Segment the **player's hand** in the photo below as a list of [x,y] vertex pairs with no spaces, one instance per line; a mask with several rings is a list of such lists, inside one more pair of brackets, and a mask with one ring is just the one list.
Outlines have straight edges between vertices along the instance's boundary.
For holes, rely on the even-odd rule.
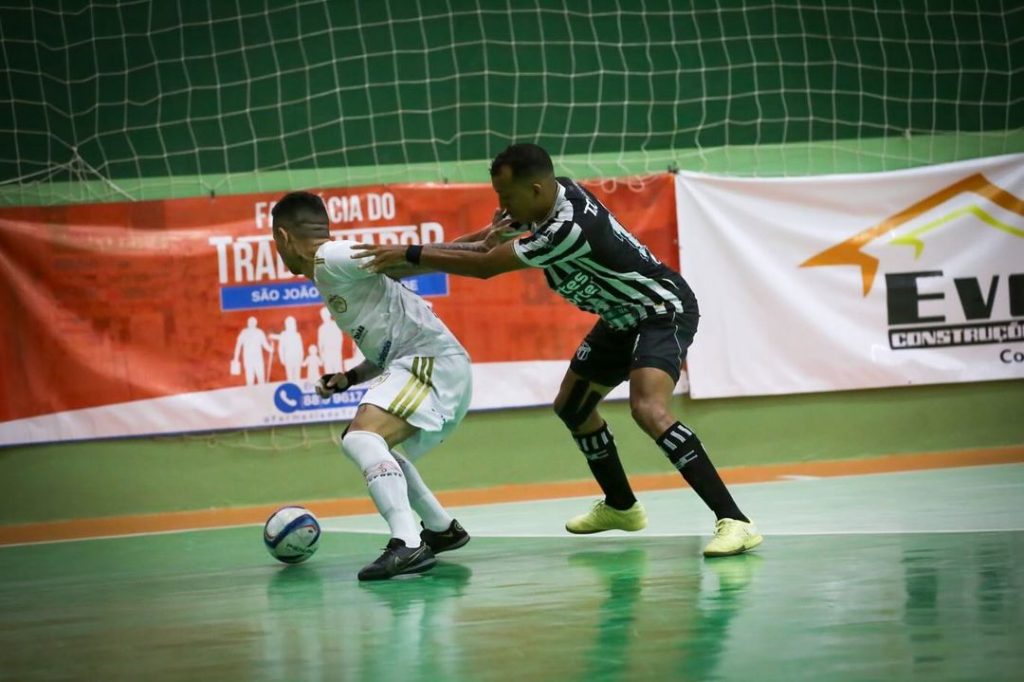
[[489,231],[484,240],[484,244],[488,250],[492,249],[507,241],[515,238],[521,234],[521,230],[518,223],[515,223],[507,213],[499,210],[492,221]]
[[324,374],[317,383],[315,387],[315,391],[320,398],[326,399],[335,393],[343,391],[348,388],[348,382],[344,373],[339,372],[332,374]]
[[368,244],[358,244],[353,247],[353,257],[359,259],[368,259],[359,267],[377,273],[396,268],[407,263],[405,259],[406,246],[392,246]]
[[510,221],[511,219],[509,212],[498,207],[492,216],[490,227],[492,228],[496,227],[500,223],[506,221]]

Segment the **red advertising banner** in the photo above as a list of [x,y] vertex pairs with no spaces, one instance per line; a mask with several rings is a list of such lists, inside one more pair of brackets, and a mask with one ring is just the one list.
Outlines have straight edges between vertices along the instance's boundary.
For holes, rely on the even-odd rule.
[[[0,396],[0,444],[243,427],[347,418],[359,395],[331,409],[289,411],[286,393],[274,394],[275,386],[291,384],[296,396],[308,392],[310,380],[327,371],[337,371],[359,359],[351,340],[341,338],[311,282],[289,274],[277,257],[270,231],[270,212],[278,193],[91,205],[0,209],[0,319],[8,333],[1,352],[4,379]],[[550,402],[569,357],[595,318],[572,307],[549,290],[540,271],[523,270],[484,281],[440,274],[411,277],[407,284],[424,296],[472,355],[476,381],[474,407],[507,407]],[[377,243],[424,243],[446,241],[487,225],[497,203],[489,185],[442,185],[416,184],[321,190],[336,235]],[[660,259],[678,267],[674,187],[670,175],[628,181],[585,183]]]

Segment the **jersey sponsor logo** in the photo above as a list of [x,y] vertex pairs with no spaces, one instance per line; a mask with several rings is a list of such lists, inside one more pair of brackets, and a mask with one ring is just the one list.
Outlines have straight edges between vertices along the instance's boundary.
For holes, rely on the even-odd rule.
[[339,315],[345,313],[348,308],[347,300],[341,296],[336,294],[333,294],[328,297],[327,304],[329,309],[335,314]]
[[385,365],[392,346],[391,340],[389,338],[383,345],[376,359],[375,364],[378,366],[383,366]]
[[390,376],[390,371],[384,371],[365,386],[367,390],[374,388],[383,384]]
[[557,290],[560,295],[574,304],[578,306],[589,303],[593,303],[592,299],[600,292],[600,288],[591,282],[591,276],[583,272],[576,272],[569,278],[563,281],[557,285]]
[[[976,173],[938,190],[876,224],[805,260],[800,267],[853,265],[859,268],[861,296],[869,298],[879,274],[884,278],[888,344],[891,350],[905,350],[1024,342],[1024,272],[952,272],[964,240],[1001,238],[1001,249],[1024,250],[1024,200]],[[892,265],[891,252],[883,247],[912,247],[915,264],[921,257],[927,263],[908,272],[905,265]],[[958,230],[953,238],[935,232],[941,227]],[[925,235],[930,235],[934,245],[926,244]],[[885,244],[874,241],[888,235]]]

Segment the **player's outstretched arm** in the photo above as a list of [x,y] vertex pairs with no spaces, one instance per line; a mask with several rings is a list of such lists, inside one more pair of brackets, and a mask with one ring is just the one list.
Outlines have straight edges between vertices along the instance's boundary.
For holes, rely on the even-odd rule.
[[[495,212],[491,224],[482,228],[478,231],[457,237],[452,242],[432,245],[437,248],[446,248],[460,250],[465,249],[483,252],[488,250],[501,243],[517,236],[522,233],[510,228],[511,221],[500,209]],[[383,274],[395,280],[414,275],[436,272],[437,271],[422,264],[417,265],[404,261],[392,263],[375,271]]]
[[[490,247],[487,240],[492,228],[488,227],[479,232],[457,238],[453,242],[447,243],[431,244],[435,248],[446,248],[456,250],[468,250],[482,252],[487,251]],[[395,280],[414,275],[438,272],[433,268],[422,264],[415,265],[407,261],[403,260],[399,262],[394,262],[374,270]]]
[[475,232],[457,237],[451,242],[463,244],[468,243],[476,243],[483,242],[492,229],[490,225]]
[[354,257],[368,259],[364,267],[375,272],[386,272],[394,265],[404,262],[425,266],[433,270],[447,273],[484,279],[503,273],[531,267],[516,255],[512,242],[506,242],[488,250],[486,244],[478,243],[400,246],[385,246],[362,244],[354,247]]
[[435,272],[433,269],[423,266],[417,266],[407,262],[395,264],[379,271],[386,276],[394,280],[399,280],[410,276]]
[[[504,210],[499,209],[494,212],[491,224],[473,233],[460,236],[452,242],[424,245],[402,250],[402,257],[393,256],[373,257],[373,264],[365,267],[370,270],[384,274],[394,279],[399,279],[410,275],[440,271],[484,278],[523,267],[518,263],[510,260],[505,267],[497,261],[501,254],[490,254],[498,247],[523,235],[525,231],[519,223],[515,223]],[[449,270],[440,270],[429,262],[424,262],[420,256],[423,246],[429,246],[431,252],[438,250],[451,251],[463,251],[489,255],[490,263],[477,262],[474,269],[470,263],[470,271],[465,272]],[[387,251],[387,247],[374,248],[356,247],[382,254]],[[356,253],[355,258],[365,258],[369,256]],[[406,255],[412,256],[415,260],[410,260]]]

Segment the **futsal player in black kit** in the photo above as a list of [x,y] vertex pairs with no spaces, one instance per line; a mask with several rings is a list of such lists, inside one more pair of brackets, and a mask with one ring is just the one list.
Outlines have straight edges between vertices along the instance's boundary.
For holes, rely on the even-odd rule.
[[[670,412],[672,392],[698,325],[699,313],[695,296],[682,276],[656,259],[592,194],[569,178],[555,176],[552,160],[544,149],[534,144],[513,144],[493,160],[489,173],[501,208],[491,226],[453,243],[405,246],[358,246],[372,271],[386,271],[411,265],[452,274],[482,278],[530,267],[542,269],[551,289],[579,308],[600,318],[578,347],[554,403],[554,411],[566,425],[605,495],[590,511],[567,521],[566,530],[582,535],[616,529],[636,532],[647,525],[646,511],[634,495],[620,461],[613,435],[597,409],[604,396],[623,381],[629,381],[631,414],[638,425],[650,436],[717,518],[713,540],[704,548],[705,556],[726,556],[744,552],[761,544],[762,537],[734,501],[696,434]],[[518,230],[525,233],[520,239],[507,239]]]

